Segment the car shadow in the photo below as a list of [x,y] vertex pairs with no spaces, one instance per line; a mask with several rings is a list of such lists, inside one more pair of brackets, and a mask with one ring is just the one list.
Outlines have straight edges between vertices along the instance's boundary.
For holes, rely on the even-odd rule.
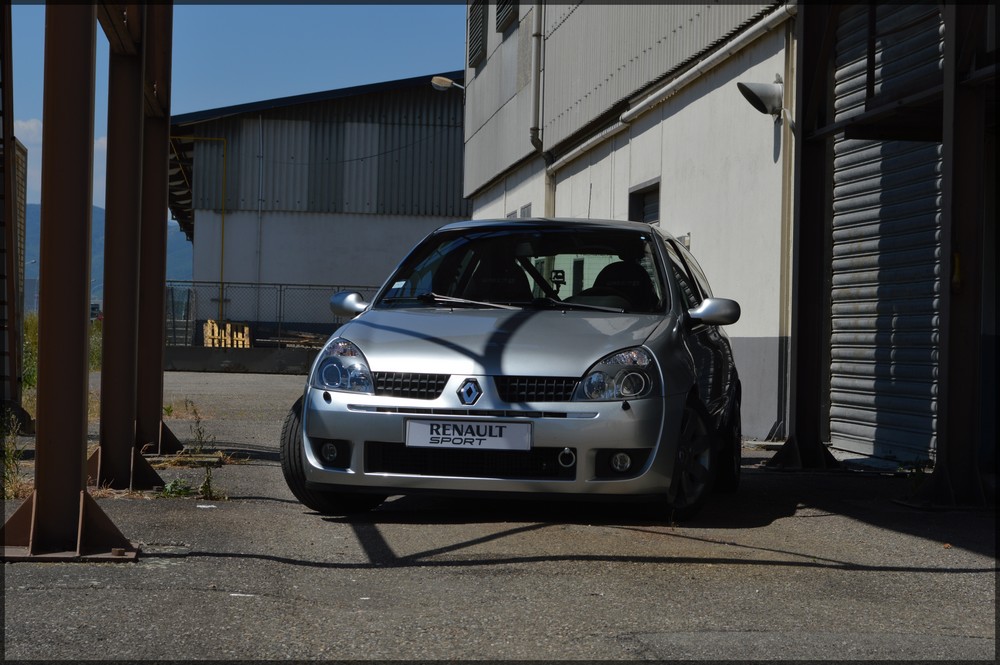
[[985,555],[995,556],[994,511],[972,510],[924,511],[903,504],[900,499],[909,493],[913,479],[893,474],[840,470],[818,471],[772,471],[759,464],[743,470],[741,486],[737,493],[713,495],[697,516],[682,522],[673,522],[664,507],[636,502],[610,502],[422,496],[394,496],[373,512],[347,517],[324,517],[325,521],[355,525],[422,524],[429,525],[484,523],[546,526],[556,524],[611,526],[635,529],[662,529],[665,525],[695,532],[765,528],[785,518],[814,519],[818,522],[829,516],[845,516],[879,528],[935,540]]

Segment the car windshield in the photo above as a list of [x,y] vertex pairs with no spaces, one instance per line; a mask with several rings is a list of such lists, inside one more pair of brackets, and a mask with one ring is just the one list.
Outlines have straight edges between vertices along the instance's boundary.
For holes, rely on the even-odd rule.
[[405,259],[376,303],[375,307],[549,307],[637,312],[662,312],[666,304],[663,283],[650,233],[626,229],[588,228],[579,226],[525,227],[497,228],[450,230],[432,234]]

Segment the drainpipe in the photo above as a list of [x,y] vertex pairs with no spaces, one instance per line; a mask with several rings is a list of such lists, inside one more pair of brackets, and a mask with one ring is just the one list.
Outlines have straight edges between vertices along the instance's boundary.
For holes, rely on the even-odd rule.
[[533,9],[532,55],[532,125],[529,130],[531,144],[539,154],[543,154],[543,144],[539,137],[540,127],[541,66],[542,36],[541,2],[535,2]]
[[532,125],[529,129],[529,136],[531,144],[543,159],[546,166],[544,174],[544,190],[543,215],[547,217],[554,216],[555,183],[553,174],[549,169],[553,157],[545,152],[543,143],[540,137],[541,119],[541,86],[543,47],[543,37],[542,2],[536,2],[533,7],[532,48]]

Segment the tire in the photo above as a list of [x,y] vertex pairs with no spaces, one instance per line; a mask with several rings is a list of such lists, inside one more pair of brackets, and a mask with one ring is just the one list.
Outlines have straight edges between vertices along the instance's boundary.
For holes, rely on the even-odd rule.
[[742,454],[742,437],[740,407],[740,393],[737,392],[734,405],[728,422],[724,425],[720,433],[722,441],[722,448],[720,464],[716,480],[715,491],[722,493],[735,493],[739,487],[741,476]]
[[690,404],[684,408],[679,435],[677,454],[671,490],[673,498],[670,502],[670,516],[673,521],[685,521],[696,515],[702,508],[713,490],[718,472],[720,454],[707,418],[700,407]]
[[282,472],[286,483],[294,496],[305,506],[323,515],[347,515],[372,510],[382,503],[386,497],[381,495],[358,493],[344,493],[307,489],[305,483],[301,413],[303,400],[301,396],[292,406],[283,424],[280,443],[280,459]]

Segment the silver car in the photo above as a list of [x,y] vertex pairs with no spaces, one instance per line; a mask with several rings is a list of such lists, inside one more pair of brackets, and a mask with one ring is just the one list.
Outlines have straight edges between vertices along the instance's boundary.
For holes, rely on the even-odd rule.
[[281,467],[292,493],[306,506],[323,514],[346,514],[375,508],[388,496],[420,492],[558,498],[639,499],[661,507],[663,519],[686,519],[699,510],[711,492],[736,490],[741,461],[740,384],[729,340],[719,326],[737,322],[741,310],[735,301],[713,297],[701,268],[680,242],[657,228],[634,222],[569,219],[521,219],[451,223],[430,234],[412,250],[369,303],[359,293],[339,293],[330,300],[334,312],[355,317],[336,330],[314,361],[304,393],[286,417],[281,440]]

